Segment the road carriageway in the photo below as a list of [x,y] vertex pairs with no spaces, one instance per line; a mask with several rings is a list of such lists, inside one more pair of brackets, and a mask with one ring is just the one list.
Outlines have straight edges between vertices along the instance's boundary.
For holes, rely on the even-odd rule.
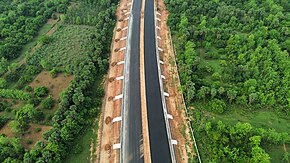
[[[117,65],[124,64],[123,76],[116,77],[116,80],[123,80],[123,85],[122,94],[114,96],[114,100],[122,100],[122,110],[120,116],[113,118],[112,123],[120,123],[120,143],[114,144],[113,149],[120,151],[120,155],[119,162],[130,163],[144,163],[142,125],[148,125],[149,132],[150,154],[151,162],[166,162],[176,162],[173,144],[177,144],[177,141],[172,139],[169,124],[169,119],[174,119],[171,115],[167,113],[167,109],[165,97],[170,95],[168,93],[164,92],[162,80],[166,77],[162,75],[160,65],[164,63],[159,58],[159,53],[164,50],[158,46],[158,41],[155,39],[161,39],[157,34],[156,30],[161,29],[156,26],[156,22],[161,20],[156,15],[157,13],[154,4],[154,0],[133,0],[131,4],[132,6],[130,11],[124,14],[125,18],[122,21],[128,21],[128,26],[119,30],[127,30],[126,36],[115,40],[118,41],[126,41],[126,46],[119,49],[115,49],[115,52],[125,51],[125,56],[124,61],[117,62]],[[144,40],[144,56],[145,84],[146,94],[141,95],[140,91],[140,20],[142,3],[145,4],[144,17],[144,36],[141,36]],[[148,124],[142,124],[141,105],[141,96],[146,96],[146,100]]]

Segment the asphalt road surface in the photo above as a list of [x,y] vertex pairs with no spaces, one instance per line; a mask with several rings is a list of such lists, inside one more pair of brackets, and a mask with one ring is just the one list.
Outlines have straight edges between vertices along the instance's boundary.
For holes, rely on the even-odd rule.
[[128,56],[129,66],[127,70],[129,79],[126,86],[128,90],[127,100],[127,104],[124,108],[123,119],[123,138],[122,157],[124,163],[143,163],[144,161],[143,152],[141,148],[143,144],[142,133],[141,105],[140,86],[140,15],[142,3],[142,0],[134,0],[131,15],[131,20],[130,27],[131,29],[128,40],[129,45],[127,45],[128,49]]
[[165,119],[164,116],[161,95],[160,86],[158,72],[156,48],[155,28],[154,15],[154,0],[145,0],[144,27],[144,41],[145,77],[146,92],[148,120],[149,132],[149,137],[152,163],[168,163],[172,162],[171,159],[169,144],[166,129]]

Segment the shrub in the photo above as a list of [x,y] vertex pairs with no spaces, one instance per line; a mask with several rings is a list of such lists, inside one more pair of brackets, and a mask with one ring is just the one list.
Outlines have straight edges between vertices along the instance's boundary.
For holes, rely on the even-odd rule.
[[0,102],[0,112],[5,110],[8,106],[7,102]]
[[215,113],[217,113],[222,114],[226,109],[226,105],[224,101],[220,100],[215,98],[216,99],[214,99],[211,101],[210,101],[208,106],[210,110],[214,112]]
[[35,128],[37,129],[34,131],[39,132],[43,129],[40,128]]
[[32,144],[33,142],[33,140],[29,139],[28,139],[26,143],[28,144]]
[[5,79],[1,78],[0,79],[0,88],[5,88],[7,84]]
[[33,105],[36,106],[40,104],[41,100],[39,97],[35,97],[37,98],[32,98],[28,100],[28,103]]
[[43,97],[47,95],[49,91],[47,87],[43,86],[39,87],[36,87],[34,90],[34,94],[38,97]]
[[33,90],[31,86],[27,85],[25,88],[26,91],[31,92]]
[[53,69],[49,71],[52,78],[55,78],[56,77],[58,72],[56,68],[53,68]]
[[52,40],[49,36],[45,35],[44,35],[42,36],[41,36],[40,40],[39,40],[42,45],[49,44]]
[[7,123],[9,119],[5,117],[1,117],[0,115],[0,129]]
[[45,99],[43,100],[41,104],[41,108],[46,109],[51,109],[53,106],[55,102],[55,101],[51,95],[50,95]]

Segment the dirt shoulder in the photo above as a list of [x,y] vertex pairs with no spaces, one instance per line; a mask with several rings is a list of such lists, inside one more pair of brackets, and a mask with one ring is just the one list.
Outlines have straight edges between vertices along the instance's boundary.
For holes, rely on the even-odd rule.
[[100,118],[98,135],[98,139],[96,147],[97,162],[106,163],[119,161],[119,149],[114,150],[113,147],[114,144],[118,144],[120,141],[119,133],[120,127],[120,122],[112,123],[113,118],[117,117],[121,115],[122,99],[114,100],[115,96],[122,94],[122,88],[123,80],[116,80],[116,77],[119,77],[123,75],[123,64],[118,64],[119,62],[124,61],[124,51],[118,51],[118,49],[126,46],[126,40],[120,40],[120,38],[126,37],[126,30],[121,30],[128,26],[128,21],[123,20],[130,15],[125,15],[129,10],[131,6],[126,5],[132,1],[130,0],[121,0],[119,5],[116,11],[117,21],[114,31],[114,34],[112,39],[110,60],[109,62],[110,64],[107,77],[106,76],[105,96],[103,102],[102,109],[102,113]]
[[165,3],[161,0],[154,0],[157,4],[157,10],[159,14],[155,15],[162,20],[156,25],[161,28],[157,31],[157,35],[161,37],[158,41],[159,46],[164,50],[163,53],[160,53],[160,57],[165,63],[161,66],[162,70],[162,74],[167,78],[164,81],[164,86],[165,92],[168,92],[170,96],[166,100],[168,111],[168,113],[172,115],[174,119],[170,120],[170,124],[171,128],[172,138],[177,140],[178,144],[175,146],[175,150],[176,158],[177,162],[181,162],[188,163],[189,153],[193,155],[189,157],[194,158],[193,144],[191,140],[189,125],[186,120],[185,107],[186,107],[184,103],[182,94],[179,89],[180,85],[176,63],[175,59],[175,55],[171,39],[170,30],[167,24],[167,20],[169,13],[166,9]]

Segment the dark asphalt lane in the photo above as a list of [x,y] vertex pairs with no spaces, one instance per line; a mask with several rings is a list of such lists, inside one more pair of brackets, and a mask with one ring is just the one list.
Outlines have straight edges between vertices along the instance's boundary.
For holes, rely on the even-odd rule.
[[127,103],[128,101],[127,107],[124,108],[126,114],[123,115],[126,120],[124,128],[127,134],[125,138],[126,142],[123,148],[123,163],[143,163],[144,161],[143,152],[141,148],[143,144],[142,133],[141,105],[140,86],[140,15],[142,3],[142,0],[134,0],[131,14],[132,18],[131,29],[131,36],[129,44],[130,48],[130,54],[128,54],[129,58],[130,65],[129,70],[129,79],[127,87],[128,89],[128,96]]
[[146,0],[145,3],[144,26],[144,42],[145,78],[147,106],[148,119],[149,133],[149,137],[152,163],[171,163],[171,158],[169,144],[166,129],[165,119],[164,116],[161,95],[160,86],[158,72],[156,48],[155,28],[154,15],[154,0]]

